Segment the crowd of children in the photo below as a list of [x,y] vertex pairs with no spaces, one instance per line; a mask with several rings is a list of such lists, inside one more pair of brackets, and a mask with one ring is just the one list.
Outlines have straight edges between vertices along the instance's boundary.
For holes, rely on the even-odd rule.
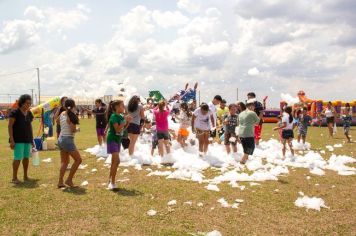
[[[96,129],[97,139],[100,146],[106,143],[107,153],[112,155],[109,177],[108,189],[116,189],[115,183],[117,168],[120,163],[120,154],[122,148],[127,149],[130,156],[134,155],[139,136],[146,142],[151,143],[151,156],[158,147],[158,154],[162,157],[170,153],[172,139],[176,139],[183,149],[187,147],[191,129],[198,142],[199,156],[203,158],[208,152],[209,145],[214,141],[223,143],[228,154],[237,153],[240,142],[244,154],[240,162],[245,164],[249,156],[253,154],[255,147],[261,138],[264,105],[256,100],[256,95],[252,92],[248,94],[246,103],[240,102],[228,104],[220,95],[216,95],[210,103],[202,103],[199,107],[195,107],[195,102],[174,101],[174,106],[163,100],[155,104],[151,98],[143,105],[139,96],[131,97],[126,107],[122,100],[115,100],[106,105],[99,98],[95,102],[95,109],[91,111],[96,117]],[[61,105],[54,116],[57,126],[58,146],[60,150],[61,164],[59,174],[58,189],[66,186],[73,187],[73,178],[82,160],[79,152],[75,144],[75,134],[78,130],[79,121],[74,100],[63,96],[61,100]],[[10,113],[9,126],[10,147],[14,150],[13,173],[13,182],[18,183],[17,173],[21,160],[24,168],[24,179],[28,179],[27,173],[28,169],[28,160],[31,154],[31,149],[34,145],[31,124],[33,117],[30,111],[31,99],[30,95],[22,95],[19,100],[19,107]],[[278,130],[282,147],[282,157],[285,158],[288,145],[293,158],[294,154],[292,143],[296,127],[298,142],[305,144],[309,126],[313,119],[308,115],[306,107],[293,110],[291,106],[285,106],[278,123],[274,130]],[[345,136],[350,143],[351,141],[349,134],[352,117],[349,105],[342,116]],[[324,111],[329,123],[334,121],[334,116],[333,108],[329,106]],[[176,132],[169,127],[169,116],[177,123],[179,128]],[[67,178],[64,182],[64,175],[68,167],[70,156],[74,160]],[[189,143],[195,146],[195,139],[191,138]]]

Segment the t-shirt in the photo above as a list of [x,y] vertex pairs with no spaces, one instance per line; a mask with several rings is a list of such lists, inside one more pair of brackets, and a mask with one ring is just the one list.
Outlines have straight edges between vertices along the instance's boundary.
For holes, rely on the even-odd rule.
[[182,128],[187,129],[190,125],[190,121],[191,123],[190,119],[186,113],[186,112],[181,110],[178,116],[179,124],[180,124],[180,128]]
[[292,122],[289,122],[289,117],[291,116],[287,113],[283,113],[282,122],[282,123],[286,123],[286,127],[283,128],[283,130],[292,130],[293,128],[293,119]]
[[228,115],[229,111],[228,107],[225,107],[223,110],[220,106],[217,110],[217,116],[219,119],[223,119],[224,117],[224,116]]
[[140,125],[141,119],[141,111],[143,108],[143,106],[139,104],[137,108],[134,112],[131,112],[127,109],[128,114],[132,117],[132,119],[131,123],[138,125]]
[[257,101],[255,101],[255,109],[254,110],[258,117],[260,114],[264,109],[263,105],[261,105],[263,104]]
[[93,109],[93,111],[91,111],[95,114],[96,120],[96,128],[106,128],[107,123],[105,115],[106,111],[105,107],[101,107]]
[[109,123],[109,129],[108,133],[107,140],[108,143],[112,142],[121,143],[122,138],[124,135],[124,128],[120,133],[116,133],[116,131],[113,125],[117,123],[118,125],[125,124],[125,120],[123,115],[122,114],[118,114],[114,113],[110,116]]
[[228,114],[230,115],[225,115],[223,121],[227,121],[228,122],[225,126],[225,132],[227,133],[234,134],[237,126],[238,124],[238,116],[237,114],[233,115]]
[[300,116],[298,127],[301,129],[306,130],[312,120],[312,117],[308,115],[304,116]]
[[168,117],[170,113],[170,111],[167,107],[162,113],[158,108],[155,108],[153,112],[154,112],[154,116],[156,121],[156,128],[158,132],[160,131],[164,132],[168,131]]
[[32,113],[29,110],[25,116],[19,108],[18,107],[17,109],[12,110],[9,116],[11,118],[15,119],[15,121],[12,128],[13,130],[13,134],[14,142],[17,143],[33,143],[33,135],[31,122],[32,122],[34,118]]
[[352,116],[350,115],[342,115],[343,125],[343,127],[350,127],[352,122]]
[[254,130],[255,124],[259,123],[260,119],[255,112],[247,109],[246,110],[240,113],[238,117],[239,121],[239,137],[245,138],[250,137],[254,137]]
[[201,109],[200,107],[196,109],[193,114],[194,114],[195,118],[194,124],[195,128],[202,130],[210,130],[211,126],[210,123],[210,118],[212,114],[210,110],[209,111],[207,114],[203,115],[201,111]]

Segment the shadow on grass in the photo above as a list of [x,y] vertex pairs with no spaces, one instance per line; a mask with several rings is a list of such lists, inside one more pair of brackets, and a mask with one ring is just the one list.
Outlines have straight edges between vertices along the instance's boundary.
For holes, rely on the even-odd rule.
[[28,189],[34,188],[38,188],[39,186],[38,181],[40,180],[38,179],[33,179],[29,180],[26,180],[28,181],[21,182],[13,186],[15,188],[30,188]]
[[77,195],[85,195],[87,193],[85,188],[79,187],[75,187],[71,188],[67,188],[63,189],[63,192],[72,194]]
[[119,195],[124,196],[130,197],[139,196],[143,195],[143,193],[137,190],[133,189],[117,188],[112,191]]
[[286,180],[280,179],[278,179],[278,182],[282,184],[288,184],[290,183]]

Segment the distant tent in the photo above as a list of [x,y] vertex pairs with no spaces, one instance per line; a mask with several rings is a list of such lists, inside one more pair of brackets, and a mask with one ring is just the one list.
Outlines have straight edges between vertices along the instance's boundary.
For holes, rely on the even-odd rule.
[[160,91],[149,91],[149,97],[153,99],[154,103],[158,103],[160,100],[165,99],[163,95],[162,95]]

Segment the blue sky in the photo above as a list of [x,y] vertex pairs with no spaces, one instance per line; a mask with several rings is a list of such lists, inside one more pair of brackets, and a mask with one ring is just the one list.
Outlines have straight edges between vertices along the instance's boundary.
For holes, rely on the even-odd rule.
[[[42,94],[53,95],[71,95],[93,97],[116,93],[116,83],[125,80],[145,97],[148,90],[158,89],[168,96],[184,86],[186,82],[199,82],[203,101],[210,100],[213,95],[221,93],[229,102],[236,101],[236,87],[240,92],[240,99],[244,100],[246,92],[255,91],[260,98],[269,95],[271,107],[279,103],[281,93],[288,93],[294,96],[300,90],[305,90],[309,97],[328,100],[355,100],[354,89],[356,85],[356,2],[351,0],[338,0],[316,1],[303,0],[291,2],[275,0],[229,0],[223,1],[213,0],[97,1],[0,1],[0,9],[5,9],[0,16],[0,75],[37,67],[41,68]],[[9,77],[0,77],[0,94],[15,93],[24,93],[37,86],[34,71],[18,75]]]

